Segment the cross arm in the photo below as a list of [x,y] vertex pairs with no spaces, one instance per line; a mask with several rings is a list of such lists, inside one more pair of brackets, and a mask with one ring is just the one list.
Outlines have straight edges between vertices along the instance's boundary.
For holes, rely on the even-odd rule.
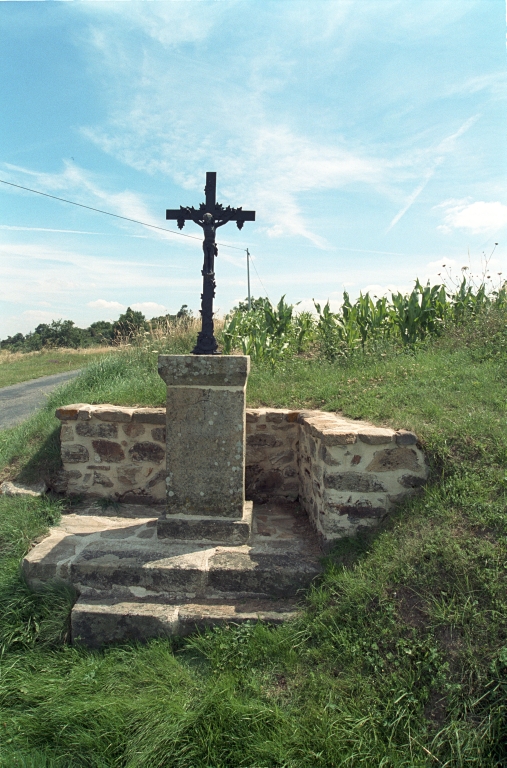
[[[229,207],[225,208],[217,203],[213,212],[216,223],[216,226],[221,226],[230,221],[236,221],[239,229],[241,230],[245,221],[255,221],[255,211],[245,211],[240,208],[233,209]],[[166,220],[176,220],[179,229],[182,229],[186,221],[190,220],[200,224],[200,220],[206,212],[206,208],[204,203],[199,210],[192,208],[166,209]]]
[[245,221],[255,221],[255,211],[244,211],[240,209],[234,211],[230,216],[228,212],[226,213],[228,220],[232,221],[236,221],[240,220]]
[[255,211],[243,211],[241,208],[233,209],[228,208],[226,209],[215,210],[215,216],[218,220],[216,226],[221,226],[230,221],[237,221],[237,228],[241,230],[245,221],[255,221]]
[[195,218],[189,210],[182,207],[179,209],[166,209],[166,220],[176,220],[178,225],[178,229],[182,229],[186,220],[195,220]]

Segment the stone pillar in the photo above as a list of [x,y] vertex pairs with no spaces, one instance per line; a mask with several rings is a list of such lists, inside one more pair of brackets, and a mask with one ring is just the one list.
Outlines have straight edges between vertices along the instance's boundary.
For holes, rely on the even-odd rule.
[[207,518],[208,530],[218,530],[217,526],[209,525],[210,518],[221,519],[223,526],[243,519],[245,506],[245,394],[249,365],[249,356],[181,355],[160,355],[159,360],[159,373],[167,385],[167,510],[159,525],[159,535],[181,538],[198,538],[188,534],[191,527],[202,532],[203,528],[197,524],[197,518]]

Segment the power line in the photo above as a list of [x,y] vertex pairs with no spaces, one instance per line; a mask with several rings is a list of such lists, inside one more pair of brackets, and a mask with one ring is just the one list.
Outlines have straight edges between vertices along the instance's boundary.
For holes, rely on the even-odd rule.
[[[184,233],[161,227],[127,217],[126,217],[72,201],[67,199],[45,193],[41,191],[30,188],[0,179],[1,183],[30,192],[53,199],[107,215],[113,217],[139,224],[143,226],[158,230],[201,241],[200,237],[189,235]],[[248,259],[249,254],[247,249],[222,243],[217,243],[217,245],[237,250],[246,251]],[[252,261],[256,274],[267,297],[269,298],[268,294],[263,284],[258,272],[254,261]]]
[[[251,262],[253,266],[260,283],[269,301],[270,301],[268,293],[263,284],[255,265],[255,261],[253,261]],[[251,255],[249,254],[248,254],[249,256]]]
[[[13,183],[0,179],[0,183],[12,186],[18,188],[53,199],[71,204],[83,208],[124,220],[139,224],[143,226],[170,233],[192,239],[201,240],[199,237],[186,234],[166,228],[161,227],[127,217],[119,215],[69,200]],[[218,243],[221,247],[225,247],[243,251],[246,249],[222,243]]]

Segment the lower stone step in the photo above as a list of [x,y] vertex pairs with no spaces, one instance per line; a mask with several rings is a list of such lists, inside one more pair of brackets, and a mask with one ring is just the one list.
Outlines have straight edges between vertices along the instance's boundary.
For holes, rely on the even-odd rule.
[[81,597],[74,606],[71,616],[72,641],[93,648],[98,648],[107,643],[131,641],[145,641],[156,637],[183,636],[214,626],[243,623],[247,621],[261,621],[273,624],[278,624],[296,617],[298,613],[296,601],[286,600],[257,600],[228,602],[206,601],[178,604],[166,604],[124,601],[111,598],[104,598],[93,600]]

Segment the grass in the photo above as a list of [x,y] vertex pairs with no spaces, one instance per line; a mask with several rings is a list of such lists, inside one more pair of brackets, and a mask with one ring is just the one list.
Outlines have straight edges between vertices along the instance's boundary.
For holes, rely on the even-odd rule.
[[84,349],[54,349],[28,353],[17,352],[13,353],[5,350],[0,350],[0,388],[45,376],[77,369],[88,365],[106,353],[111,353],[111,347],[95,347]]
[[[72,596],[56,586],[34,596],[19,578],[18,562],[25,550],[60,515],[59,501],[0,499],[0,764],[1,768],[204,768],[423,767],[438,766],[499,768],[507,765],[507,473],[505,318],[498,315],[408,354],[395,348],[335,364],[295,359],[275,368],[254,366],[249,381],[248,404],[339,409],[347,415],[416,430],[432,464],[431,482],[420,496],[405,503],[380,531],[340,543],[328,559],[325,577],[302,598],[303,612],[299,620],[276,629],[253,623],[172,642],[158,640],[141,647],[131,643],[93,653],[65,644]],[[0,458],[7,474],[54,472],[58,459],[53,410],[58,404],[78,401],[162,405],[165,390],[155,371],[156,353],[148,345],[101,358],[74,381],[54,394],[45,409],[24,426],[0,434]]]

